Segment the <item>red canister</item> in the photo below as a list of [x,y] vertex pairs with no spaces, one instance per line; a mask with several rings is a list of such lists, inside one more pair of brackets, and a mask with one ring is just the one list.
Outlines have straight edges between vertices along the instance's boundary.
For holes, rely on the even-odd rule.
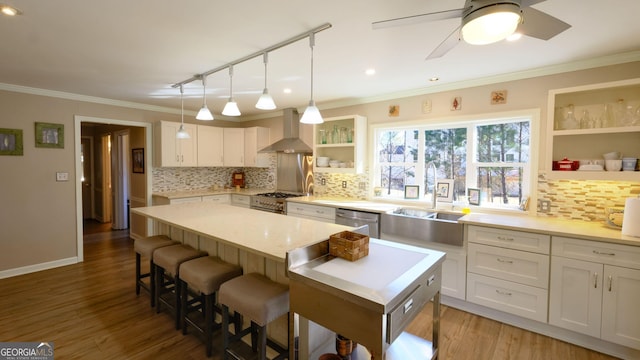
[[558,161],[558,170],[563,171],[572,171],[574,167],[574,161],[568,160],[567,158],[563,158],[565,159]]

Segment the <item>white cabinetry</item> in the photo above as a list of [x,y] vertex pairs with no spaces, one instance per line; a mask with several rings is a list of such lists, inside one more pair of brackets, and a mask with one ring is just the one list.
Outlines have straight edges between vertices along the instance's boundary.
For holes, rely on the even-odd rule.
[[[366,157],[366,144],[367,120],[364,116],[354,115],[339,117],[325,118],[323,124],[318,125],[314,125],[314,155],[316,159],[319,157],[328,157],[332,160],[336,160],[345,163],[345,167],[318,167],[316,161],[314,164],[314,172],[353,173],[361,173],[365,171]],[[332,134],[335,128],[339,134],[341,131],[345,134],[342,138],[333,139]],[[350,138],[351,142],[347,139]]]
[[197,129],[195,125],[184,124],[185,129],[190,135],[190,139],[177,139],[176,135],[180,127],[180,123],[161,121],[154,124],[154,162],[157,167],[178,167],[182,166],[189,167],[193,167],[197,166]]
[[245,147],[244,128],[223,128],[224,140],[224,148],[223,152],[224,156],[223,163],[224,166],[244,166],[245,152]]
[[543,322],[547,322],[547,312],[550,236],[539,234],[469,225],[467,233],[468,246],[467,271],[467,301],[523,317]]
[[237,194],[231,194],[231,205],[247,208],[250,208],[250,202],[251,198],[249,195]]
[[205,202],[213,202],[223,204],[230,204],[230,194],[216,194],[214,195],[210,195],[202,196],[202,201]]
[[154,206],[157,205],[179,204],[186,203],[202,202],[202,197],[200,196],[196,196],[180,198],[170,198],[162,196],[153,196],[152,199],[152,203]]
[[197,164],[201,167],[223,166],[223,128],[210,126],[198,125],[197,130],[198,142],[197,140],[198,156]]
[[[626,180],[631,181],[640,181],[640,171],[626,171],[610,172],[604,171],[552,171],[552,162],[566,158],[574,160],[602,159],[602,154],[619,150],[624,156],[640,158],[640,118],[637,112],[640,107],[640,79],[621,81],[549,91],[548,121],[547,130],[550,147],[547,152],[546,163],[549,178],[562,179]],[[575,120],[571,120],[570,112]]]
[[244,128],[244,167],[269,167],[269,154],[257,152],[270,144],[270,132],[269,128],[259,127]]
[[553,325],[599,338],[607,341],[640,350],[640,311],[638,311],[638,299],[640,299],[640,248],[636,247],[560,237],[553,237],[551,269],[549,323]]
[[335,223],[335,216],[336,210],[332,207],[304,204],[293,202],[287,202],[287,207],[286,211],[288,216],[291,216],[308,219],[321,221],[331,223]]

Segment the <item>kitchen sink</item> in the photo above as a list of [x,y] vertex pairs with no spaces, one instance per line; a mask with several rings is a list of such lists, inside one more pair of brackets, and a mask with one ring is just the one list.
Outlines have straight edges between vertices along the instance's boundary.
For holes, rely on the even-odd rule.
[[407,239],[414,243],[423,243],[434,242],[457,246],[462,246],[464,241],[463,234],[463,225],[457,221],[463,214],[443,212],[422,209],[408,208],[400,208],[381,215],[381,221],[380,225],[381,239],[387,237],[391,240],[398,237]]

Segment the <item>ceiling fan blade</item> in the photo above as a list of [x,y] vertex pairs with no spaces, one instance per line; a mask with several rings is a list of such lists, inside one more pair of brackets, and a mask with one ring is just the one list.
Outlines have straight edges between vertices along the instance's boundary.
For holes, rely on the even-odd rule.
[[522,0],[520,6],[522,8],[529,7],[538,3],[546,1],[547,0]]
[[456,18],[462,17],[463,11],[466,9],[456,9],[450,10],[410,16],[374,22],[372,23],[372,27],[374,30],[384,28],[407,25],[431,21],[447,19]]
[[530,7],[522,9],[523,22],[518,27],[517,31],[524,35],[544,40],[548,40],[557,35],[570,28],[572,26],[567,23],[546,13],[540,11]]
[[433,59],[441,57],[451,50],[451,49],[457,45],[460,40],[460,30],[463,25],[460,25],[442,42],[424,59],[427,60]]

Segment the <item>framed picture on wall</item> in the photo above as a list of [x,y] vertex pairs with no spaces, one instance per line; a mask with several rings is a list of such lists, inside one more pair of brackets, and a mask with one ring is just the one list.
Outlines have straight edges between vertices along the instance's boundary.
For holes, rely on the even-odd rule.
[[23,130],[19,129],[0,129],[0,155],[4,155],[23,156]]
[[143,174],[144,172],[144,148],[134,148],[136,149],[132,149],[132,172],[135,173],[139,173]]
[[61,149],[64,148],[64,124],[58,124],[35,122],[35,146],[43,148],[57,148]]

